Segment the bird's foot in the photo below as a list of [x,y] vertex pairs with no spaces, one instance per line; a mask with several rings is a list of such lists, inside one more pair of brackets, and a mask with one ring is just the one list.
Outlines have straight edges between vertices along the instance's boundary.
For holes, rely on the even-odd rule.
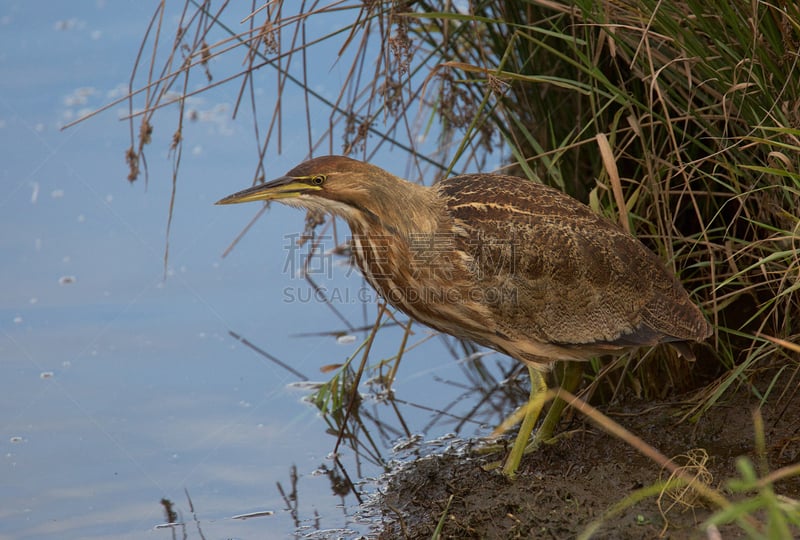
[[558,443],[562,440],[573,436],[576,431],[566,431],[553,435],[552,432],[548,434],[544,432],[540,429],[526,447],[524,453],[524,455],[534,452],[542,448],[542,445],[550,446]]
[[[494,438],[485,439],[472,449],[472,452],[476,455],[480,457],[507,453],[509,449],[508,441]],[[498,459],[482,464],[481,468],[486,471],[493,471],[503,466],[503,459]]]
[[478,455],[487,455],[507,451],[509,445],[504,441],[499,441],[493,439],[482,441],[479,445],[473,448],[473,452]]

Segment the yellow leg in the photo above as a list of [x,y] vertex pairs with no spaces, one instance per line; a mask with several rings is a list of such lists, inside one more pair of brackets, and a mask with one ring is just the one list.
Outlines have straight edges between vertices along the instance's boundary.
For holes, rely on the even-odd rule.
[[[535,436],[534,440],[531,444],[532,449],[537,448],[541,443],[546,442],[552,439],[554,431],[561,419],[562,412],[566,406],[566,402],[557,395],[551,404],[547,414]],[[579,386],[583,374],[584,366],[583,362],[573,361],[565,361],[563,364],[563,370],[560,374],[559,379],[559,387],[569,392],[574,393],[575,389]],[[556,370],[562,369],[562,366],[557,365]]]
[[543,407],[547,389],[547,385],[543,375],[540,371],[529,366],[528,369],[531,381],[531,388],[528,403],[524,406],[526,409],[525,416],[511,451],[503,467],[503,474],[512,479],[515,476],[523,455],[528,444],[528,441],[537,421]]

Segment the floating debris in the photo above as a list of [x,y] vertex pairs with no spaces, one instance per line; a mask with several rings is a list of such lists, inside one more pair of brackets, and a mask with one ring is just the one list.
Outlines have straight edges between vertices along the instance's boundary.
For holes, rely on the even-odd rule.
[[329,373],[337,370],[341,368],[344,364],[339,363],[336,363],[332,364],[327,364],[320,367],[320,372],[323,373]]
[[350,344],[356,341],[356,336],[351,334],[347,334],[345,335],[341,335],[336,338],[337,344]]
[[273,511],[264,510],[266,511],[259,511],[250,513],[235,515],[230,518],[233,519],[241,519],[241,520],[253,518],[258,517],[270,516],[275,515]]
[[424,437],[420,434],[413,434],[409,437],[405,437],[398,439],[397,443],[392,447],[392,452],[396,453],[413,448],[418,447],[420,442],[424,440]]
[[357,531],[347,528],[337,528],[312,530],[308,527],[301,527],[297,529],[300,531],[309,530],[303,533],[302,538],[309,540],[325,540],[331,538],[342,538],[351,537],[357,534]]
[[286,387],[290,389],[309,390],[315,391],[327,384],[326,382],[304,381],[295,381],[287,384]]
[[178,527],[182,527],[186,524],[182,522],[177,522],[175,523],[166,523],[158,524],[154,526],[154,529],[169,529]]

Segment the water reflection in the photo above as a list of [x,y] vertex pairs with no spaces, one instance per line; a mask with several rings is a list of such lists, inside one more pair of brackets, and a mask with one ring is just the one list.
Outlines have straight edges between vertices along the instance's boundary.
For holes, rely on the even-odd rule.
[[[45,18],[34,3],[17,2],[0,16],[3,70],[16,76],[0,80],[0,96],[6,106],[0,117],[0,140],[7,156],[2,173],[7,188],[1,202],[5,288],[0,298],[0,350],[2,356],[0,450],[0,538],[143,538],[170,536],[158,523],[182,537],[263,537],[299,527],[360,528],[351,516],[372,482],[397,459],[410,459],[426,438],[484,436],[502,415],[501,394],[516,391],[516,381],[495,395],[513,363],[498,355],[485,358],[481,369],[468,358],[475,350],[385,315],[360,378],[365,341],[374,325],[374,297],[365,305],[356,302],[364,283],[337,265],[313,274],[302,257],[289,269],[281,246],[296,246],[304,216],[275,206],[229,257],[219,258],[251,214],[224,217],[212,202],[252,176],[252,149],[240,141],[252,139],[252,123],[232,119],[222,111],[237,99],[237,89],[195,97],[190,105],[199,121],[188,123],[184,134],[193,146],[183,153],[171,232],[168,276],[164,279],[165,227],[172,193],[171,129],[160,126],[152,133],[154,151],[150,160],[150,183],[128,186],[124,153],[131,143],[118,118],[130,113],[125,104],[63,133],[60,126],[125,94],[134,58],[153,8],[145,3],[106,3],[90,1],[52,4]],[[301,159],[306,147],[286,132],[288,153],[269,156],[267,173],[282,172]],[[290,382],[322,380],[331,402],[326,403],[319,387],[292,388]],[[277,487],[279,478],[285,494],[297,493],[296,521]],[[286,287],[315,293],[290,303],[282,292]],[[241,70],[238,58],[219,57],[214,67]],[[338,304],[317,301],[321,294],[330,301],[333,291],[353,293]],[[291,340],[294,333],[332,327],[332,331]],[[178,25],[180,5],[164,24]],[[173,524],[161,500],[172,502]],[[54,32],[53,21],[82,21],[62,24]],[[337,241],[325,246],[335,256]]]
[[[369,359],[370,345],[365,341],[344,363],[322,370],[328,377],[324,382],[314,382],[284,361],[234,331],[232,336],[269,362],[274,362],[299,380],[288,384],[307,393],[304,400],[320,412],[329,439],[330,451],[315,470],[303,472],[291,463],[283,480],[276,480],[274,488],[282,502],[282,507],[258,508],[228,516],[225,520],[269,520],[277,514],[287,515],[291,520],[296,538],[360,537],[378,525],[382,518],[375,509],[365,511],[363,505],[378,488],[381,475],[433,453],[470,452],[476,436],[485,435],[515,407],[527,398],[527,379],[520,367],[499,355],[476,350],[451,338],[436,336],[448,342],[445,349],[452,354],[469,353],[450,363],[459,370],[443,376],[435,372],[428,378],[439,391],[423,396],[427,399],[405,399],[389,382],[405,387],[407,380],[400,376],[391,361]],[[169,529],[172,537],[204,537],[203,527],[217,520],[195,507],[187,490],[185,501],[161,500],[167,520],[158,529]],[[330,527],[336,519],[329,511],[322,515],[313,502],[304,504],[303,476],[327,480],[330,497],[337,499],[341,514],[338,526]],[[321,332],[335,340],[341,331]],[[410,375],[412,379],[429,377],[423,373]],[[409,325],[395,322],[395,328],[409,328]],[[187,529],[186,515],[190,514],[192,526]],[[405,361],[412,363],[417,355],[408,355]],[[379,317],[374,328],[381,327]],[[425,434],[439,434],[429,438]]]

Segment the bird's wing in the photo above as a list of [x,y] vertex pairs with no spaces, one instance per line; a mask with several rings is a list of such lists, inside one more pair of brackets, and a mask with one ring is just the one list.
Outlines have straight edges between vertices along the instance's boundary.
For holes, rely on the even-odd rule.
[[439,182],[438,189],[445,198],[458,235],[455,239],[456,247],[465,253],[469,270],[490,306],[499,330],[515,340],[525,336],[542,342],[566,345],[651,345],[659,342],[700,339],[706,323],[679,283],[664,267],[661,261],[641,243],[610,221],[595,214],[585,205],[554,189],[518,178],[492,175],[464,175]]

